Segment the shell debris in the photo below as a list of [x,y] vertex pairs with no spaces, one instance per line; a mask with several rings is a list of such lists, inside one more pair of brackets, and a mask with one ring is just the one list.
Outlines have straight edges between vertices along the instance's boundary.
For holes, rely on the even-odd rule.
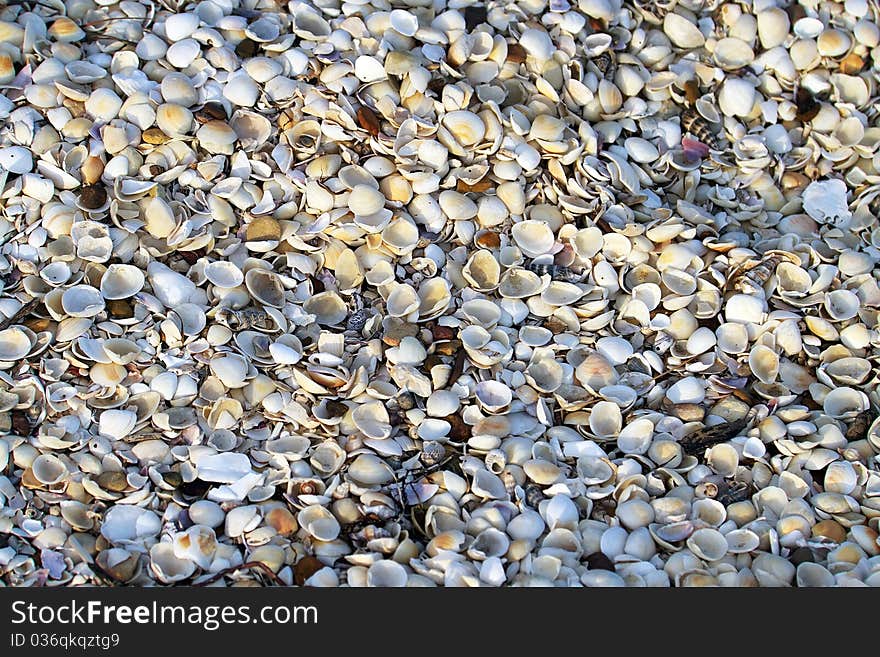
[[7,585],[606,586],[880,586],[880,337],[880,128],[876,104],[880,34],[876,5],[860,0],[832,3],[706,3],[693,0],[559,0],[474,4],[403,0],[353,3],[196,0],[187,4],[73,0],[0,6],[0,567]]

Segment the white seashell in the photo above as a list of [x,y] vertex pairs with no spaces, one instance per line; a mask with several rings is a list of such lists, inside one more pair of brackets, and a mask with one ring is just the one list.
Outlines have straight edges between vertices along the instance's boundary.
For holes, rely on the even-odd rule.
[[195,39],[189,38],[171,44],[165,54],[166,61],[173,67],[179,69],[184,69],[190,66],[200,54],[201,50],[199,43]]
[[189,302],[194,296],[196,289],[195,284],[184,276],[172,270],[165,265],[156,261],[151,261],[147,268],[147,277],[149,281],[154,295],[167,307],[171,308]]
[[199,479],[208,482],[233,483],[252,472],[250,460],[246,454],[228,452],[224,453],[202,456],[196,463]]
[[749,367],[753,374],[761,381],[769,384],[775,381],[779,372],[780,363],[778,354],[766,346],[760,345],[755,345],[750,352],[749,359]]
[[824,489],[829,492],[841,493],[846,495],[851,493],[855,488],[858,482],[857,474],[852,464],[846,461],[836,461],[827,466],[824,479]]
[[385,206],[385,197],[376,189],[368,185],[362,184],[355,186],[349,194],[348,201],[348,208],[356,215],[371,215],[380,211]]
[[409,11],[399,9],[395,9],[390,12],[389,16],[391,27],[402,35],[409,37],[415,36],[419,26],[417,17]]
[[536,483],[544,486],[553,484],[559,479],[561,472],[560,468],[553,463],[549,461],[541,459],[531,459],[522,464],[523,470],[528,478]]
[[546,31],[535,28],[526,28],[520,37],[519,42],[529,55],[540,61],[545,61],[551,58],[556,49],[549,35]]
[[317,539],[323,541],[333,541],[339,536],[340,528],[339,523],[332,513],[323,507],[318,505],[311,505],[300,511],[297,515],[297,520],[299,524],[308,534]]
[[[482,141],[486,133],[486,127],[481,118],[471,112],[464,110],[457,110],[445,114],[441,120],[443,128],[448,136],[454,140],[453,147],[457,145],[461,147],[471,147]],[[449,140],[445,139],[442,132],[438,132],[438,138],[445,146],[450,147]]]
[[204,271],[206,277],[209,282],[214,285],[221,288],[236,288],[244,282],[244,275],[239,268],[234,263],[227,261],[215,261],[206,265]]
[[463,194],[450,190],[445,190],[439,194],[439,203],[441,208],[448,218],[455,221],[461,221],[473,218],[477,215],[478,209],[476,203]]
[[824,306],[830,317],[837,321],[842,321],[850,319],[856,316],[861,306],[858,296],[852,291],[843,289],[840,289],[825,293],[825,299]]
[[347,472],[349,477],[354,481],[365,486],[373,486],[385,484],[392,480],[393,474],[390,468],[382,460],[375,456],[370,454],[361,454],[350,464]]
[[788,15],[783,9],[776,7],[771,7],[760,11],[756,14],[757,26],[757,31],[762,47],[766,50],[770,50],[784,43],[789,33],[790,27],[790,21]]
[[170,42],[176,42],[190,37],[196,30],[199,27],[200,21],[199,17],[193,13],[179,13],[170,15],[164,22],[165,35]]
[[17,327],[14,327],[0,331],[0,361],[17,361],[22,359],[30,353],[34,345],[33,341],[25,331]]
[[118,440],[122,439],[129,435],[136,425],[137,419],[137,414],[133,411],[113,409],[109,409],[101,413],[99,424],[99,434]]
[[245,505],[232,508],[226,515],[224,525],[224,533],[231,538],[236,538],[256,528],[259,524],[261,519],[257,507],[253,505]]
[[728,444],[720,444],[712,447],[708,450],[706,455],[707,463],[712,470],[717,474],[727,477],[732,477],[736,472],[739,460],[738,454],[735,448]]
[[241,356],[232,353],[212,359],[210,363],[210,367],[213,374],[226,386],[230,388],[242,388],[246,384],[245,380],[248,369],[247,361]]
[[93,91],[85,102],[85,109],[88,114],[96,120],[106,123],[115,118],[122,106],[123,102],[113,90],[105,87],[101,87]]
[[136,506],[123,504],[113,506],[108,509],[101,524],[101,535],[112,544],[124,545],[128,543],[137,542],[155,536],[160,532],[162,525],[161,519],[153,511]]
[[845,31],[834,29],[824,29],[817,39],[817,46],[819,54],[824,57],[837,57],[845,54],[851,47],[852,41],[849,35]]
[[477,403],[488,413],[497,413],[509,406],[512,400],[512,392],[509,387],[497,381],[490,380],[481,382],[476,385],[474,392]]
[[705,42],[705,38],[696,25],[688,20],[684,16],[671,12],[665,15],[663,22],[663,30],[675,46],[688,49],[701,47]]
[[406,570],[403,566],[392,560],[380,560],[370,565],[367,571],[367,586],[372,587],[394,588],[405,587],[408,579],[408,575]]
[[198,500],[191,505],[188,509],[189,517],[195,524],[213,528],[219,527],[224,521],[226,515],[218,503],[208,500]]
[[804,191],[802,196],[804,212],[820,223],[829,223],[839,226],[845,225],[851,218],[846,198],[846,185],[842,180],[834,179],[811,182]]
[[156,125],[166,134],[171,137],[182,136],[186,134],[192,129],[193,123],[193,114],[189,109],[180,105],[166,103],[158,106],[156,110]]
[[105,306],[103,298],[100,292],[96,289],[88,285],[76,285],[65,290],[61,298],[61,304],[66,314],[72,317],[93,317],[102,311]]
[[474,475],[473,481],[471,487],[472,492],[479,497],[491,499],[506,499],[508,496],[503,481],[497,476],[487,470],[478,470]]
[[732,554],[741,554],[751,552],[759,548],[760,542],[759,536],[749,529],[737,529],[729,532],[724,535],[728,546],[727,551]]
[[217,546],[216,536],[212,528],[195,525],[184,532],[176,534],[172,542],[174,556],[179,559],[191,561],[203,569],[208,569],[211,565]]
[[717,561],[724,557],[728,550],[728,544],[725,536],[715,529],[707,528],[703,528],[693,532],[686,542],[689,549],[699,558],[709,562]]
[[616,514],[623,526],[629,530],[633,530],[639,528],[645,528],[653,521],[655,516],[654,511],[650,504],[641,499],[630,499],[620,504],[617,509]]
[[811,562],[803,562],[797,565],[796,578],[797,586],[806,588],[823,587],[832,587],[836,585],[836,581],[834,575],[826,568],[820,564]]
[[673,404],[699,404],[704,400],[706,392],[706,385],[704,381],[696,377],[685,377],[674,384],[667,390],[666,396]]
[[162,583],[171,584],[187,579],[195,573],[196,565],[193,561],[177,557],[174,553],[173,543],[157,543],[151,547],[149,553],[151,570]]
[[224,122],[213,120],[205,123],[197,130],[196,137],[199,142],[200,146],[210,153],[231,155],[233,151],[233,146],[237,139],[237,136],[234,130]]
[[507,534],[515,541],[521,540],[526,541],[534,541],[542,535],[546,528],[546,525],[542,517],[536,512],[526,508],[523,512],[513,518],[508,524],[506,528]]
[[508,551],[510,544],[510,540],[507,535],[493,526],[484,530],[477,535],[473,542],[468,548],[467,553],[470,558],[480,561],[495,558],[503,557]]
[[744,41],[737,38],[722,38],[715,46],[713,56],[718,65],[727,70],[734,70],[742,68],[752,63],[755,57],[754,50]]
[[100,284],[100,292],[104,299],[110,300],[125,299],[133,296],[143,289],[145,281],[145,277],[142,271],[135,266],[115,263],[108,266]]
[[724,308],[725,317],[728,322],[747,324],[758,324],[762,323],[765,311],[763,302],[760,298],[744,294],[734,294],[727,302]]
[[741,78],[732,77],[725,80],[718,93],[718,101],[719,107],[725,116],[731,116],[744,117],[750,114],[756,98],[756,90],[753,84]]
[[57,457],[50,454],[39,454],[31,464],[31,470],[35,478],[41,483],[48,486],[57,484],[68,478],[69,474],[66,465]]
[[23,174],[32,170],[33,166],[33,159],[31,153],[28,149],[18,146],[9,146],[0,149],[0,168],[14,174]]
[[594,405],[589,417],[589,425],[592,432],[597,436],[604,438],[609,438],[617,436],[621,430],[623,421],[621,412],[619,406],[615,403],[607,401],[600,401]]
[[564,495],[560,494],[552,497],[548,500],[541,502],[539,511],[551,532],[560,529],[568,529],[572,531],[576,530],[579,519],[579,514],[578,509],[572,499]]

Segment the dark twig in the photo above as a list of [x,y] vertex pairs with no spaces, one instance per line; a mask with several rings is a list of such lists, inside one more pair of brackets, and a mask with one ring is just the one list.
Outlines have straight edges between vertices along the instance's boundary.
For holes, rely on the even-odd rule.
[[462,373],[464,369],[467,358],[466,351],[462,347],[456,355],[456,357],[446,385],[447,388],[455,383]]
[[217,573],[205,580],[192,585],[196,587],[206,586],[219,580],[231,573],[239,570],[258,569],[279,586],[288,586],[270,567],[261,562],[254,561],[227,568]]

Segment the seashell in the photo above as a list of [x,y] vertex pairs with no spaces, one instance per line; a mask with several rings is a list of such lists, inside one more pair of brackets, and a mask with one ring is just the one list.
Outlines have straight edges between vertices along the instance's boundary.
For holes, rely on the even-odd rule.
[[510,269],[503,275],[497,291],[504,297],[511,299],[518,299],[532,296],[540,291],[542,285],[541,280],[536,274],[528,270],[522,269]]
[[487,470],[478,470],[475,474],[471,486],[471,491],[476,495],[482,498],[495,499],[507,499],[508,495],[503,482],[498,476],[493,474]]
[[251,473],[251,465],[247,455],[229,452],[204,456],[200,458],[196,464],[199,479],[208,482],[232,483]]
[[495,528],[490,527],[479,533],[468,548],[467,553],[470,558],[481,561],[495,557],[503,557],[508,551],[510,544],[510,540],[507,535]]
[[765,50],[769,50],[783,44],[788,36],[790,28],[790,22],[788,14],[782,9],[776,7],[772,7],[762,10],[756,14],[757,32],[762,46]]
[[[283,283],[278,275],[268,270],[260,268],[253,268],[248,270],[244,277],[245,286],[255,300],[264,305],[277,308],[283,307],[285,300],[285,291]],[[306,312],[310,312],[307,308]]]
[[[176,534],[172,542],[173,556],[181,560],[189,560],[202,569],[208,569],[211,565],[217,546],[216,536],[212,528],[195,525],[184,532]],[[167,569],[163,569],[163,572],[167,574]],[[151,561],[154,556],[151,552]],[[165,568],[164,563],[160,567]]]
[[405,568],[396,562],[391,560],[380,560],[371,564],[367,570],[367,586],[374,587],[403,587],[407,585],[408,575]]
[[338,536],[341,530],[339,523],[330,511],[321,506],[315,505],[311,505],[300,511],[297,515],[297,521],[300,527],[304,530],[311,536],[322,541],[334,541]]
[[512,392],[509,387],[497,381],[482,381],[476,385],[474,392],[476,401],[482,409],[489,413],[497,413],[509,406],[512,400]]
[[233,151],[233,147],[237,139],[237,135],[233,129],[224,122],[217,120],[211,120],[203,124],[196,132],[196,137],[200,146],[210,153],[215,154],[220,154],[231,155]]
[[35,479],[42,484],[48,486],[52,486],[58,484],[67,479],[69,475],[68,470],[64,463],[56,457],[50,454],[40,454],[31,464],[30,469]]
[[706,394],[705,383],[696,377],[685,377],[674,384],[667,390],[666,396],[673,404],[700,404],[704,399]]
[[147,278],[154,294],[159,301],[167,307],[174,307],[189,302],[196,289],[195,284],[184,276],[172,270],[165,265],[156,261],[151,261],[147,268]]
[[704,528],[695,530],[686,541],[688,548],[699,558],[709,562],[717,561],[723,558],[728,550],[728,544],[725,536],[715,529]]
[[840,493],[846,495],[852,493],[856,486],[858,481],[857,475],[854,468],[851,463],[844,461],[835,461],[827,466],[824,479],[824,491]]
[[370,454],[361,454],[350,464],[347,472],[349,477],[354,481],[365,486],[373,486],[385,484],[392,480],[393,474],[390,468],[379,458]]
[[848,222],[851,216],[846,199],[846,186],[842,181],[835,179],[811,182],[803,192],[802,196],[804,212],[820,223],[829,223],[840,226]]
[[18,146],[8,146],[0,149],[0,168],[12,174],[24,174],[32,170],[33,166],[33,159],[31,153],[28,149]]
[[836,321],[844,321],[855,317],[860,307],[860,302],[856,294],[848,290],[840,289],[825,293],[825,298],[824,307],[830,317]]
[[129,435],[134,428],[137,422],[137,414],[127,410],[110,409],[104,411],[101,415],[99,421],[99,434],[118,440],[122,439]]
[[17,361],[22,359],[28,355],[34,346],[34,340],[22,329],[17,327],[13,327],[0,331],[0,360],[5,361]]
[[869,403],[866,395],[862,392],[849,387],[839,387],[829,392],[825,397],[823,403],[823,409],[826,414],[836,419],[848,417],[853,417],[868,408]]
[[643,500],[637,499],[630,499],[618,505],[616,515],[624,527],[631,531],[640,528],[645,528],[654,521],[655,514],[652,506]]
[[244,275],[239,268],[234,263],[227,261],[215,261],[205,265],[204,272],[205,276],[210,283],[218,287],[227,289],[237,287],[244,282]]
[[88,285],[81,284],[73,286],[65,290],[61,298],[61,305],[65,313],[72,317],[92,317],[104,310],[105,304],[101,293],[96,289]]
[[540,61],[545,61],[551,58],[555,50],[553,43],[546,31],[535,28],[526,28],[520,37],[520,43],[529,55]]
[[601,438],[611,438],[616,436],[620,433],[623,421],[620,409],[618,405],[612,402],[606,401],[600,401],[595,404],[589,417],[589,425],[592,432],[597,436]]
[[187,108],[176,104],[167,103],[159,105],[156,109],[156,125],[164,133],[170,137],[177,137],[185,135],[192,129],[194,118],[192,112]]
[[825,29],[819,34],[816,42],[819,54],[825,57],[837,57],[847,53],[852,44],[851,38],[842,30],[830,29]]
[[779,356],[772,350],[762,345],[756,345],[751,350],[749,356],[749,367],[753,374],[761,381],[769,384],[775,381],[779,373]]
[[713,56],[718,65],[727,70],[734,70],[742,68],[752,63],[755,57],[754,50],[744,41],[737,38],[722,38],[715,46]]
[[209,500],[198,500],[191,505],[188,509],[188,513],[191,520],[197,525],[213,528],[219,527],[224,521],[226,515],[218,504]]
[[741,78],[731,77],[722,84],[718,93],[718,107],[725,116],[732,116],[743,117],[750,114],[756,98],[756,91],[753,84]]
[[807,587],[811,588],[818,587],[830,587],[835,586],[836,582],[834,575],[823,566],[819,564],[811,562],[803,562],[797,565],[796,576],[797,587]]
[[681,15],[669,12],[663,19],[663,30],[675,46],[688,49],[701,47],[705,42],[705,38],[696,25]]
[[474,252],[468,260],[462,270],[462,275],[477,291],[489,291],[495,288],[499,283],[501,272],[500,264],[494,255],[489,250],[481,249]]
[[193,561],[177,557],[174,553],[174,546],[170,543],[157,543],[150,548],[149,554],[151,571],[155,574],[156,578],[163,583],[170,584],[188,579],[195,573],[196,565]]
[[135,266],[115,263],[109,265],[101,280],[100,287],[100,293],[105,300],[113,300],[126,299],[132,297],[143,289],[145,282],[145,277],[142,271]]
[[328,477],[339,471],[345,462],[345,452],[335,441],[326,441],[314,449],[309,459],[309,462],[316,473],[323,477]]
[[123,583],[128,582],[136,577],[140,571],[138,555],[133,554],[122,548],[109,548],[98,553],[95,559],[99,567],[113,578]]
[[157,535],[161,529],[161,519],[152,511],[131,505],[115,505],[108,509],[101,524],[100,534],[112,544],[124,545],[137,542]]
[[760,537],[752,531],[747,529],[737,529],[729,532],[724,535],[728,545],[728,552],[731,554],[744,554],[758,549],[760,544]]

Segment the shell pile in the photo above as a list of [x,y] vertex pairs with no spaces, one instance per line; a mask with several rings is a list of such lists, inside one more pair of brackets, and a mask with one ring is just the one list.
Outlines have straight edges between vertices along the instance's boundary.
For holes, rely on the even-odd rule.
[[879,11],[875,0],[722,2],[698,0],[460,0],[192,0],[15,0],[0,7],[0,277],[0,575],[9,585],[606,586],[880,586],[880,393],[880,230]]

